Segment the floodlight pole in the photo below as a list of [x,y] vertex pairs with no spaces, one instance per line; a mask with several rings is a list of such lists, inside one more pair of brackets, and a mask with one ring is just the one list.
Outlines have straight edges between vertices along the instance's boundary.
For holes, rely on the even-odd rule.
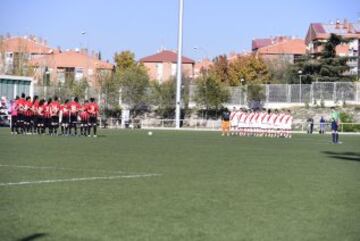
[[176,92],[176,106],[175,115],[176,129],[180,129],[180,122],[181,102],[181,89],[182,69],[182,48],[183,20],[183,12],[184,0],[179,0],[179,12],[178,33],[178,38],[177,59],[177,71]]

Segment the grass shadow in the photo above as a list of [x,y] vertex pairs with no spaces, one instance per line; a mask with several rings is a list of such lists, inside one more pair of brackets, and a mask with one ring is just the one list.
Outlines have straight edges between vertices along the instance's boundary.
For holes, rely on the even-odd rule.
[[356,161],[360,162],[360,153],[358,152],[340,152],[324,151],[323,153],[327,155],[328,157],[336,159],[351,161]]
[[33,234],[32,234],[28,236],[18,239],[17,241],[32,241],[37,240],[46,236],[48,236],[48,234],[46,233],[35,233]]

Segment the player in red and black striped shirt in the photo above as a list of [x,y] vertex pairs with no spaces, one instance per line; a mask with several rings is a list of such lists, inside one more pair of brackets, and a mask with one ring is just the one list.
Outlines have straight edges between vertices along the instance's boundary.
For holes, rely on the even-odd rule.
[[[87,109],[90,117],[89,120],[89,125],[93,127],[93,136],[96,137],[97,137],[97,120],[99,113],[99,107],[97,103],[95,102],[95,98],[90,98],[90,102]],[[88,134],[90,137],[90,127],[88,130]]]
[[56,95],[54,98],[54,99],[55,100],[50,103],[51,122],[52,133],[56,135],[57,135],[59,124],[59,120],[60,104]]
[[77,121],[79,110],[81,109],[81,105],[78,102],[78,97],[75,97],[73,101],[71,101],[68,105],[70,112],[70,118],[69,133],[71,136],[72,128],[74,128],[74,134],[77,135]]
[[26,102],[25,98],[25,94],[23,92],[21,95],[21,98],[17,99],[15,103],[17,114],[17,126],[19,127],[20,131],[20,133],[25,133],[25,128],[24,124],[25,116],[25,102]]
[[33,114],[32,109],[32,104],[31,97],[29,96],[27,96],[24,103],[24,127],[26,135],[31,133],[31,123]]
[[33,135],[34,134],[37,132],[38,122],[38,118],[37,109],[39,105],[39,101],[38,98],[39,98],[36,94],[33,99],[32,106],[32,110],[33,114],[32,119]]
[[38,134],[44,134],[45,132],[44,116],[45,106],[45,101],[46,100],[42,99],[39,101],[39,105],[36,107],[37,121],[37,130]]
[[80,121],[81,119],[80,128],[80,135],[87,136],[89,131],[87,130],[90,129],[89,124],[89,118],[88,107],[89,103],[88,100],[85,100],[81,108],[80,113]]
[[52,131],[51,118],[51,112],[50,107],[51,107],[50,105],[52,101],[52,98],[49,98],[46,104],[44,104],[44,129],[48,128],[48,134],[52,135]]
[[61,125],[61,134],[64,135],[68,135],[69,126],[69,122],[70,114],[69,107],[68,105],[69,101],[67,98],[64,103],[61,105],[60,106]]

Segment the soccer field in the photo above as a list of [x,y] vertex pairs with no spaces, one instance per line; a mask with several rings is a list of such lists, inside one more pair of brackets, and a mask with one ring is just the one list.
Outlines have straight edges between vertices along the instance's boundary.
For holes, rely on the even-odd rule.
[[330,136],[311,135],[296,135],[291,139],[276,139],[252,137],[222,137],[219,133],[207,132],[155,131],[150,137],[145,130],[127,131],[101,130],[99,138],[34,136],[10,136],[8,129],[0,129],[0,241],[23,240],[67,240],[112,241],[116,240],[135,241],[188,241],[192,240],[217,241],[291,241],[308,240],[319,241],[360,241],[360,136],[340,136],[343,145],[330,144]]

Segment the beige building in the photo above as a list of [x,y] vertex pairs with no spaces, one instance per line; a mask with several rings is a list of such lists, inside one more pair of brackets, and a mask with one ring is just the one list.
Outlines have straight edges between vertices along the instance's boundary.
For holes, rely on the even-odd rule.
[[45,73],[49,74],[50,80],[54,83],[64,83],[68,79],[72,79],[78,81],[82,79],[86,79],[90,86],[96,86],[99,74],[103,72],[107,73],[111,73],[113,69],[113,65],[107,62],[99,60],[96,55],[88,54],[86,50],[68,50],[70,51],[61,52],[52,54],[31,60],[28,64],[35,68],[35,79],[40,80]]
[[[177,64],[177,53],[172,51],[165,50],[156,54],[142,58],[138,61],[141,63],[147,68],[150,79],[159,81],[161,83],[170,79],[171,78],[176,76]],[[189,58],[182,56],[182,72],[185,77],[192,78],[194,77],[194,71],[195,61]]]
[[47,79],[54,83],[64,83],[66,79],[80,80],[86,78],[90,86],[94,86],[97,82],[98,77],[100,73],[111,73],[113,69],[113,65],[107,62],[99,60],[97,55],[95,53],[90,54],[85,50],[74,50],[64,51],[64,52],[57,48],[52,48],[48,46],[46,41],[34,36],[26,36],[22,37],[12,37],[0,38],[0,74],[19,75],[24,75],[34,77],[34,83],[42,84],[41,81],[43,81],[46,75]]
[[50,48],[45,41],[41,39],[34,36],[27,36],[19,37],[15,36],[13,37],[6,37],[0,39],[0,74],[19,75],[26,75],[30,73],[28,66],[28,62],[35,59],[48,55],[56,51],[56,49]]

